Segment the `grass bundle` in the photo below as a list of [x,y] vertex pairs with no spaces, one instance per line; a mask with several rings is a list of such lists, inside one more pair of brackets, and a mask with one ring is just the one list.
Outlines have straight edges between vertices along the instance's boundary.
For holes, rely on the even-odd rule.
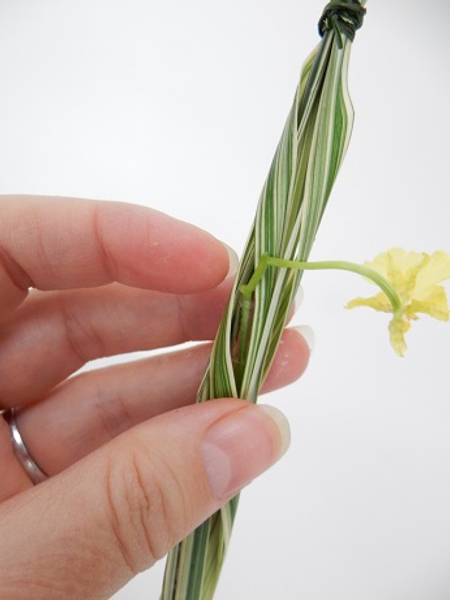
[[[257,211],[227,308],[217,334],[209,365],[198,393],[198,402],[221,397],[237,397],[256,402],[261,387],[272,363],[302,275],[302,270],[264,265],[263,257],[268,256],[287,261],[307,261],[332,188],[349,142],[353,123],[353,109],[348,91],[347,80],[351,43],[365,13],[364,0],[342,0],[329,2],[318,24],[322,40],[304,64],[294,101],[262,192]],[[238,504],[238,495],[211,517],[171,551],[168,556],[161,600],[212,600],[230,538]]]

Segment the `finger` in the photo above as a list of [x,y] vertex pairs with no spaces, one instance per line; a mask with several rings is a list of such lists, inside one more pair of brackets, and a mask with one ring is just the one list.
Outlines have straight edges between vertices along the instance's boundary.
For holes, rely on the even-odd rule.
[[[18,427],[31,455],[45,472],[51,475],[58,473],[133,426],[158,415],[193,403],[210,356],[211,344],[204,344],[191,348],[156,356],[152,358],[87,372],[69,380],[55,390],[45,399],[20,412],[17,418]],[[300,377],[306,368],[309,356],[307,343],[301,334],[294,329],[284,331],[274,363],[263,388],[263,393],[289,384]],[[26,473],[14,471],[20,479],[20,489],[27,485]],[[18,487],[15,483],[12,493],[16,493]],[[13,456],[8,456],[13,463],[17,462]],[[8,489],[4,487],[5,497]]]
[[0,415],[0,463],[2,466],[2,476],[0,490],[0,503],[9,498],[30,488],[32,484],[29,477],[26,474],[23,468],[19,463],[13,451],[11,440],[11,434],[7,422]]
[[305,371],[309,362],[312,345],[311,341],[312,333],[305,337],[306,326],[294,327],[286,329],[283,333],[276,352],[273,363],[263,386],[263,392],[266,393],[288,385],[297,380]]
[[232,281],[229,277],[224,283],[209,291],[197,294],[180,296],[138,289],[116,284],[90,290],[75,290],[64,292],[37,293],[29,298],[0,329],[0,350],[2,358],[0,365],[0,405],[4,407],[22,406],[35,401],[86,363],[96,358],[131,352],[175,345],[188,341],[213,339],[227,301]]
[[0,587],[5,597],[31,597],[35,600],[53,600],[64,598],[91,600],[109,597],[137,573],[151,566],[173,546],[253,479],[276,461],[285,450],[289,440],[288,424],[279,411],[263,409],[241,400],[226,399],[188,407],[162,415],[133,429],[58,476],[3,504],[0,510],[0,536],[7,551],[0,564]]
[[226,248],[210,235],[193,226],[171,218],[161,213],[144,207],[122,203],[61,198],[14,196],[0,196],[2,215],[0,223],[0,321],[22,302],[31,286],[42,290],[94,287],[116,281],[132,286],[176,293],[193,293],[210,289],[222,281],[227,272],[229,263]]

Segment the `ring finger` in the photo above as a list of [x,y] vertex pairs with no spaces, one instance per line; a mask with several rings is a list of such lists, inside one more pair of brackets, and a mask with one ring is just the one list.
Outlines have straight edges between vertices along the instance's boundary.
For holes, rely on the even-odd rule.
[[[134,425],[159,414],[193,402],[210,353],[210,343],[199,346],[82,374],[65,382],[53,390],[45,399],[22,410],[17,418],[17,424],[30,454],[45,473],[54,475]],[[286,385],[299,377],[306,367],[309,356],[308,346],[304,338],[296,330],[285,330],[277,357],[265,385],[267,391]],[[17,470],[18,465],[15,460],[14,468],[9,471],[21,479],[4,491],[7,497],[31,485],[24,472]]]
[[211,291],[190,295],[176,295],[137,289],[117,284],[113,284],[99,288],[59,292],[35,293],[25,301],[8,322],[0,326],[0,408],[23,406],[48,393],[52,388],[89,361],[101,357],[174,345],[189,341],[211,340],[214,336],[229,293],[231,277]]

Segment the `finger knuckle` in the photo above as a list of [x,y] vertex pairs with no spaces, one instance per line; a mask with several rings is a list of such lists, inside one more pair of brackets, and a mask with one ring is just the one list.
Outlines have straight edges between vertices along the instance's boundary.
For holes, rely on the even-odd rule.
[[168,463],[159,456],[157,460],[150,458],[146,449],[135,445],[126,457],[118,456],[110,462],[107,472],[106,485],[110,524],[116,543],[126,565],[135,574],[150,566],[165,555],[170,548],[178,541],[178,533],[183,530],[186,515],[184,495],[177,477]]

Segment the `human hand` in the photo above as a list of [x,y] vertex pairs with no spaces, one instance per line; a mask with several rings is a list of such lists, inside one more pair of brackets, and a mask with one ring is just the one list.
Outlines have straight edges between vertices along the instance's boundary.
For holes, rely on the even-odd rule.
[[[28,451],[49,479],[35,486],[13,452],[7,420],[0,418],[0,460],[2,479],[0,490],[0,599],[96,599],[109,597],[140,571],[150,566],[250,481],[276,461],[287,445],[288,427],[281,413],[235,399],[216,400],[200,405],[192,403],[208,358],[211,344],[203,344],[69,377],[88,361],[100,357],[177,345],[188,340],[205,341],[213,339],[230,289],[229,256],[224,246],[206,232],[146,208],[120,203],[19,196],[0,198],[0,409],[17,409],[16,423]],[[286,330],[265,390],[277,388],[296,379],[305,370],[309,354],[306,342],[298,332]],[[245,439],[245,454],[239,451]]]

